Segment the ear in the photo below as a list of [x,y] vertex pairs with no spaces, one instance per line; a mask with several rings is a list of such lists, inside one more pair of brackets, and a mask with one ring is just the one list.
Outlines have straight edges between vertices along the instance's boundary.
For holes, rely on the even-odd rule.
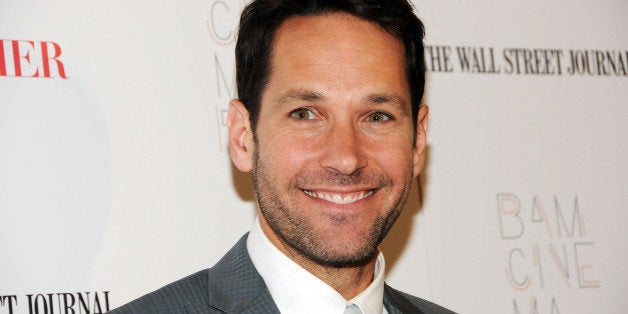
[[251,171],[253,169],[254,143],[253,135],[249,119],[249,113],[242,102],[236,99],[230,100],[227,117],[227,125],[229,133],[229,147],[231,158],[234,164],[240,171],[247,172]]
[[425,154],[427,143],[426,133],[428,125],[428,113],[429,109],[427,105],[422,104],[419,110],[417,120],[416,137],[414,151],[414,164],[413,173],[415,177],[419,175],[424,165],[425,161]]

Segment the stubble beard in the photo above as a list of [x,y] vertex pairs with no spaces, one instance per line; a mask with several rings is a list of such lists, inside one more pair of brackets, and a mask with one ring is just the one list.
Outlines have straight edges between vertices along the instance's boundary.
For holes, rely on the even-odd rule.
[[[393,186],[393,181],[384,173],[367,172],[361,169],[350,175],[336,173],[324,172],[295,176],[283,187],[277,187],[272,183],[278,181],[273,179],[272,173],[280,173],[281,169],[272,169],[259,159],[257,148],[254,153],[254,164],[253,173],[254,187],[259,206],[264,218],[272,230],[283,243],[304,257],[320,265],[330,267],[350,267],[361,266],[371,261],[377,252],[377,248],[394,224],[401,212],[408,198],[412,183],[411,169],[408,169],[409,177],[388,209],[381,211],[370,228],[367,235],[354,235],[357,240],[355,245],[341,253],[335,253],[327,247],[328,243],[324,235],[317,234],[311,222],[299,215],[297,208],[292,208],[282,200],[281,195],[287,195],[292,192],[301,192],[299,187],[314,183],[318,184],[324,183],[330,186],[349,186],[370,183],[380,187]],[[340,224],[345,223],[346,217],[333,217],[333,223]]]

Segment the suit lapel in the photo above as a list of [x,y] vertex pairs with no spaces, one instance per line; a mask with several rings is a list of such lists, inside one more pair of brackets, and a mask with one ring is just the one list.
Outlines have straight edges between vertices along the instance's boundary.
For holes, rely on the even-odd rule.
[[414,313],[419,314],[423,313],[417,306],[412,303],[400,293],[389,286],[385,284],[384,293],[384,305],[389,314]]
[[259,313],[280,313],[277,308],[262,278],[255,268],[247,252],[246,245],[247,233],[235,245],[216,265],[209,270],[208,275],[208,287],[209,305],[216,310],[223,312],[230,313],[252,312]]

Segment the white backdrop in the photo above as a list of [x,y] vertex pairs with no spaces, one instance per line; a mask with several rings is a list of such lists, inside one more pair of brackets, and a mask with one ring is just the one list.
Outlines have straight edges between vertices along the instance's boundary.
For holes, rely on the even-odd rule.
[[[227,155],[224,116],[228,100],[235,96],[233,48],[236,24],[243,0],[156,1],[0,1],[0,288],[0,313],[43,313],[98,312],[118,306],[181,277],[214,264],[250,226],[255,214],[250,178],[234,170]],[[429,160],[404,214],[382,247],[387,257],[388,282],[394,287],[434,301],[462,313],[621,313],[628,305],[628,272],[624,271],[628,260],[628,139],[628,19],[628,3],[619,0],[589,1],[506,1],[480,0],[471,2],[422,0],[414,1],[427,29],[428,88],[425,102],[430,105]]]

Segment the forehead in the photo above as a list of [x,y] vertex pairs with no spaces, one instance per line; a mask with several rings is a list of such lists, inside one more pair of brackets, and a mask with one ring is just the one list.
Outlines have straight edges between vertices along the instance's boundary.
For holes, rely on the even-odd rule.
[[[317,15],[305,16],[297,16],[289,18],[284,22],[280,26],[276,32],[274,44],[280,44],[282,37],[287,37],[298,38],[304,41],[313,39],[333,42],[358,40],[365,36],[373,38],[368,42],[375,46],[381,43],[389,44],[396,41],[395,46],[390,49],[402,48],[401,42],[397,38],[375,23],[347,13],[339,12],[335,13],[325,13]],[[359,41],[354,44],[364,44],[364,42]]]
[[287,20],[278,28],[273,41],[269,75],[269,88],[299,84],[321,85],[325,86],[292,86],[292,88],[312,88],[324,90],[332,88],[338,89],[342,86],[343,91],[358,91],[369,87],[383,91],[396,93],[405,98],[409,93],[405,73],[405,66],[403,45],[401,41],[374,23],[345,13],[334,13],[312,16],[293,17]]
[[403,46],[401,41],[374,23],[346,13],[331,13],[312,16],[301,16],[289,18],[276,31],[272,47],[273,56],[289,53],[291,57],[307,54],[309,48],[320,49],[331,53],[338,48],[354,49],[362,54],[373,54],[384,56],[403,54]]

